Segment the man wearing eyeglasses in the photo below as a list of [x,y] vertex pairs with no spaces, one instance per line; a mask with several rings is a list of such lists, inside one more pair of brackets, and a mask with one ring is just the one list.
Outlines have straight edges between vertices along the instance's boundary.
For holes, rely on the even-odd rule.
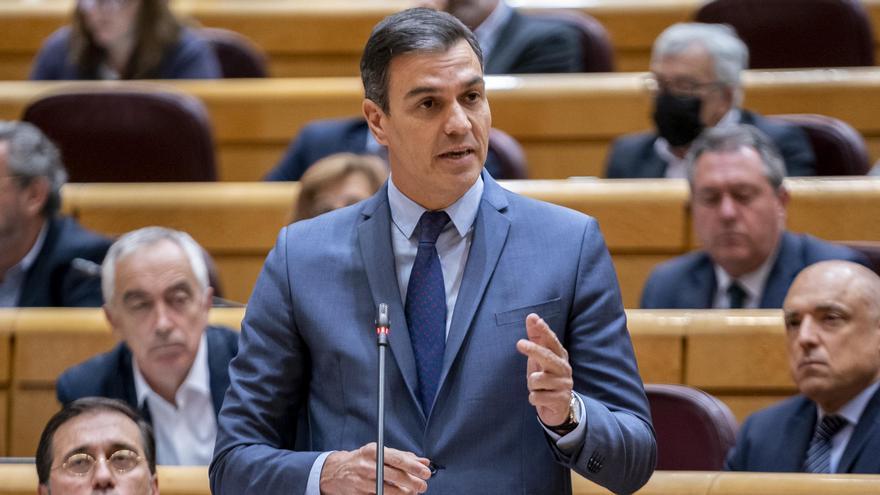
[[91,397],[74,401],[66,406],[49,420],[41,436],[36,455],[36,464],[39,482],[38,493],[42,495],[70,495],[100,493],[117,493],[121,495],[155,495],[159,493],[153,435],[150,426],[138,416],[136,412],[120,400]]
[[748,49],[729,26],[716,24],[680,23],[667,28],[655,41],[651,61],[651,73],[646,80],[646,86],[653,96],[653,119],[655,131],[624,136],[613,143],[606,166],[606,176],[610,178],[682,178],[686,176],[685,156],[693,140],[706,128],[736,124],[753,125],[769,136],[782,154],[787,176],[809,176],[815,173],[815,156],[805,133],[798,127],[781,122],[775,122],[742,108],[743,93],[740,77],[748,65]]
[[60,203],[60,190],[67,177],[58,149],[37,127],[24,122],[0,121],[0,307],[96,307],[102,304],[100,281],[96,272],[110,245],[110,240],[82,228],[74,219],[58,214]]

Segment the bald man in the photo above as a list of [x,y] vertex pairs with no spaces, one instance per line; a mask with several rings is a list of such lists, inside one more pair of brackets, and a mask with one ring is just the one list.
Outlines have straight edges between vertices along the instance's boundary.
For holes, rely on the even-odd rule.
[[790,371],[801,394],[754,414],[743,423],[736,445],[728,456],[726,469],[740,471],[844,473],[880,473],[880,392],[880,277],[865,267],[848,261],[823,261],[807,267],[796,277],[783,303]]

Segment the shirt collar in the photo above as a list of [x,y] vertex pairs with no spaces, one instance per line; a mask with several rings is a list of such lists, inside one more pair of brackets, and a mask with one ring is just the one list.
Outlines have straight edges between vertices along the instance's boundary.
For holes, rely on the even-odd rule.
[[[190,389],[202,394],[210,394],[207,348],[207,334],[203,333],[200,341],[196,356],[186,378],[177,391],[174,399],[179,399],[182,390]],[[138,407],[143,407],[144,403],[148,398],[157,399],[167,402],[164,398],[152,390],[140,371],[135,359],[133,357],[132,362],[137,401]],[[181,401],[175,400],[175,403],[179,406]]]
[[[776,260],[781,242],[781,237],[775,249],[759,267],[752,272],[742,275],[736,279],[748,295],[750,301],[756,301],[761,297],[771,269]],[[725,294],[729,286],[734,280],[720,265],[713,263],[717,282],[717,291]]]
[[[427,210],[406,196],[394,185],[393,177],[389,177],[388,184],[388,195],[392,221],[406,238],[411,237],[423,213]],[[461,237],[465,236],[473,224],[478,212],[484,186],[482,177],[478,176],[475,182],[465,194],[448,207],[444,209]]]
[[478,26],[473,31],[483,53],[484,60],[488,58],[488,54],[493,50],[498,38],[498,34],[501,29],[508,21],[513,14],[513,9],[507,4],[505,0],[501,0],[489,16]]
[[[845,418],[852,425],[857,425],[868,403],[875,393],[880,385],[880,381],[875,381],[847,403],[839,409],[836,414]],[[828,413],[817,404],[818,418],[820,420]]]

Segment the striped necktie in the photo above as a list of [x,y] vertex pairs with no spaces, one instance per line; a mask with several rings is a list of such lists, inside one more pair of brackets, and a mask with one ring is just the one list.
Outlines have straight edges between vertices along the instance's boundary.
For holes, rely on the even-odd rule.
[[804,472],[813,473],[830,473],[830,464],[831,438],[845,426],[847,425],[848,421],[840,415],[826,415],[822,419],[815,431],[809,445],[803,468]]

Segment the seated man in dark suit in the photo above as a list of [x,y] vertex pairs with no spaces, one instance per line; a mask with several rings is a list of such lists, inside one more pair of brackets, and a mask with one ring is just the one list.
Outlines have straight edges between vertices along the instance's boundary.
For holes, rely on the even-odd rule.
[[155,444],[151,427],[128,405],[118,400],[96,397],[90,397],[77,400],[67,405],[48,421],[41,435],[36,454],[36,466],[39,482],[38,495],[85,495],[97,493],[112,493],[122,495],[159,495],[156,467]]
[[147,227],[124,235],[111,246],[102,268],[102,286],[106,302],[104,312],[114,332],[123,342],[107,353],[95,357],[64,372],[57,381],[56,390],[59,401],[65,404],[81,397],[98,396],[120,399],[141,410],[145,418],[152,423],[157,439],[157,456],[159,463],[184,465],[207,464],[211,458],[217,429],[216,417],[229,384],[228,365],[237,352],[238,333],[225,328],[207,326],[212,297],[206,264],[200,246],[185,233],[159,227]]
[[786,207],[789,197],[783,184],[784,170],[782,159],[770,139],[754,126],[732,125],[708,129],[694,142],[687,158],[691,198],[692,224],[704,250],[687,254],[661,264],[654,269],[643,288],[641,308],[779,308],[790,284],[801,269],[818,261],[840,259],[868,263],[862,255],[846,247],[830,244],[805,234],[796,234],[785,231]]
[[0,307],[51,307],[100,306],[102,302],[99,279],[91,269],[101,262],[110,244],[110,240],[85,230],[72,219],[59,215],[60,189],[67,177],[58,150],[40,130],[30,124],[22,122],[0,122]]
[[[484,54],[485,74],[569,73],[583,71],[582,50],[579,34],[573,27],[532,16],[521,14],[501,0],[431,0],[422,2],[426,6],[449,12],[474,31]],[[312,122],[303,127],[275,168],[264,177],[269,181],[298,180],[309,166],[318,160],[334,153],[375,154],[387,160],[387,151],[370,135],[366,122],[361,118],[320,120]],[[495,179],[514,178],[505,177],[497,155],[491,149],[484,166]]]
[[654,98],[653,119],[656,131],[624,136],[613,143],[606,165],[606,177],[611,178],[656,178],[685,176],[684,158],[691,143],[704,128],[739,123],[753,125],[769,136],[780,150],[788,176],[809,176],[815,173],[815,156],[806,134],[796,126],[771,121],[755,113],[742,109],[743,92],[740,78],[748,63],[748,49],[729,26],[715,24],[679,23],[668,28],[655,40],[651,60],[651,76],[647,81]]
[[743,424],[736,444],[728,456],[725,468],[738,471],[840,473],[880,473],[880,329],[880,276],[860,265],[843,261],[825,261],[805,268],[794,281],[783,304],[790,371],[801,394],[751,415]]

